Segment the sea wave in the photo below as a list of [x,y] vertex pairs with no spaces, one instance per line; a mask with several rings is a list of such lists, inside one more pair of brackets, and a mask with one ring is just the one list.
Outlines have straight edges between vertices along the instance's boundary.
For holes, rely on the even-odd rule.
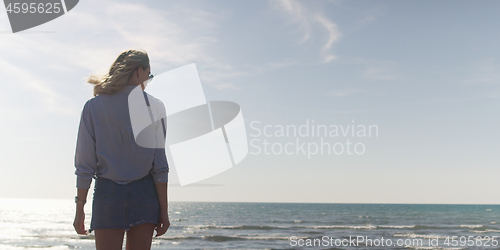
[[371,225],[331,225],[327,226],[296,226],[299,227],[309,228],[318,229],[357,229],[355,230],[361,229],[365,229],[363,230],[370,229],[377,229],[377,226]]
[[237,230],[266,230],[285,229],[290,227],[284,226],[269,226],[249,225],[238,225],[226,226],[206,225],[193,225],[195,226],[190,226],[191,228],[200,229],[218,229]]
[[392,235],[394,236],[392,237],[399,237],[412,238],[416,238],[433,239],[437,239],[435,238],[442,239],[446,239],[447,236],[435,235],[429,235],[421,234],[409,233],[401,234],[397,233]]
[[[215,235],[204,235],[206,236],[201,236],[201,238],[208,241],[221,242],[239,240],[290,240],[290,237],[284,236],[235,236]],[[305,239],[308,237],[298,237],[295,239],[301,239],[301,238]]]
[[476,230],[472,232],[476,233],[500,233],[500,230],[488,229],[483,230],[485,231],[482,231]]
[[484,226],[482,225],[460,225],[460,227],[473,228],[480,228]]
[[454,248],[442,247],[424,246],[406,246],[405,248],[415,249],[424,250],[455,250],[468,249],[466,248],[462,248],[458,247]]
[[[284,230],[305,228],[312,229],[340,229],[363,230],[390,229],[413,229],[417,230],[428,229],[435,230],[468,228],[473,229],[479,229],[485,227],[482,225],[446,225],[442,226],[430,225],[374,225],[370,224],[362,225],[306,225],[294,224],[296,225],[284,226],[280,226],[276,225],[272,226],[262,225],[196,225],[188,226],[186,227],[201,230],[211,230],[209,229],[223,230]],[[490,231],[493,232],[498,232],[496,231]]]
[[414,228],[417,226],[415,225],[379,225],[376,227],[381,228],[396,228],[400,229],[405,228]]

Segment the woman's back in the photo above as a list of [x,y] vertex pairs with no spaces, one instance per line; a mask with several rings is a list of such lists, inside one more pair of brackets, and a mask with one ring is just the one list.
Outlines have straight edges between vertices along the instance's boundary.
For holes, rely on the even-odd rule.
[[[96,176],[113,180],[119,184],[126,184],[143,177],[152,171],[164,176],[155,176],[162,179],[167,178],[168,168],[164,149],[160,148],[148,148],[139,146],[135,141],[130,119],[128,100],[129,93],[137,86],[127,86],[122,91],[112,94],[101,94],[87,101],[82,112],[81,127],[79,133],[79,143],[77,143],[77,153],[75,157],[75,163],[77,166],[77,171],[75,172],[80,179],[78,183],[83,188],[89,186],[95,170]],[[81,153],[81,150],[91,148],[95,142],[95,155],[90,152]],[[156,152],[160,153],[155,157]]]

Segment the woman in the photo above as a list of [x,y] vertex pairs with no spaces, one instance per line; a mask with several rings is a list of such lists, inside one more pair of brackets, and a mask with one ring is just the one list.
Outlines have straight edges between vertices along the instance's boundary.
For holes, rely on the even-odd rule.
[[[92,207],[92,218],[89,232],[95,230],[96,249],[122,249],[124,233],[127,232],[126,249],[150,249],[155,228],[158,236],[165,234],[169,226],[167,189],[169,169],[164,148],[148,148],[139,146],[135,141],[130,120],[128,98],[130,92],[139,87],[144,91],[146,85],[152,78],[147,52],[136,50],[128,50],[121,53],[110,68],[109,73],[101,77],[92,75],[87,81],[94,85],[94,97],[88,100],[84,106],[79,126],[75,157],[77,181],[76,213],[73,226],[78,234],[87,234],[84,224],[84,207],[92,179],[96,179]],[[155,110],[164,114],[165,108],[160,100],[149,95],[149,102],[154,102],[163,110]]]

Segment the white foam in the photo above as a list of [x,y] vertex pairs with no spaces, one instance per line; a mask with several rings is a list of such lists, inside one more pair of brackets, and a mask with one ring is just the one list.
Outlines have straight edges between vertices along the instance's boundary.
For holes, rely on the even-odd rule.
[[460,225],[460,227],[473,228],[480,228],[484,226],[482,225]]
[[376,229],[377,227],[378,226],[368,225],[333,225],[329,226],[306,226],[307,228],[320,229]]
[[405,234],[394,234],[393,237],[399,237],[414,238],[418,238],[433,239],[437,239],[435,238],[442,239],[446,239],[447,236],[433,235],[426,235],[411,233],[407,233]]
[[380,225],[377,227],[384,228],[396,228],[400,229],[405,228],[414,228],[417,226],[415,225]]

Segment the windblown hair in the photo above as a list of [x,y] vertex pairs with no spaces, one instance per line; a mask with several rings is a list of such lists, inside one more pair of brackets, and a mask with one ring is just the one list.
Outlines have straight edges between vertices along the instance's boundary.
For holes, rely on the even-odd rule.
[[129,85],[129,81],[135,71],[141,67],[145,70],[150,67],[148,54],[142,50],[137,50],[129,49],[121,53],[112,65],[108,73],[104,75],[100,75],[92,74],[87,80],[88,83],[95,85],[93,93],[96,96],[102,94],[112,94],[120,91]]

